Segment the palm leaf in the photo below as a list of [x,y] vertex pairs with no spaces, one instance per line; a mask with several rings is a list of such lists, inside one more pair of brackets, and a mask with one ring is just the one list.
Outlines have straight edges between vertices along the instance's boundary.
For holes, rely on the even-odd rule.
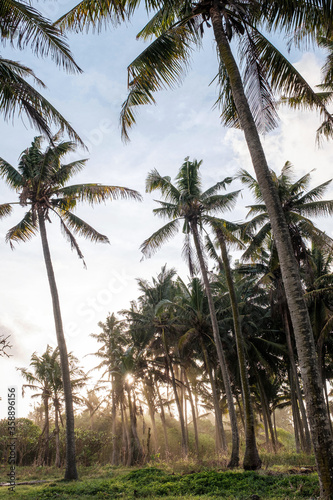
[[55,61],[57,65],[63,66],[68,71],[81,71],[70,52],[69,47],[64,37],[56,26],[43,16],[33,7],[24,2],[14,1],[9,2],[3,2],[1,13],[2,29],[6,29],[12,44],[16,42],[19,49],[24,49],[28,44],[39,57],[47,57],[50,53],[51,59]]
[[191,45],[196,41],[190,29],[185,25],[179,25],[171,28],[167,31],[163,33],[146,48],[128,67],[128,82],[129,94],[122,106],[120,119],[122,132],[122,136],[125,141],[129,140],[128,131],[131,126],[135,123],[135,111],[136,107],[142,105],[155,103],[153,93],[164,88],[173,88],[181,83],[188,69],[191,49]]
[[240,190],[232,192],[222,195],[215,195],[208,197],[204,200],[204,205],[206,209],[212,212],[218,212],[227,210],[231,211],[235,207]]
[[9,205],[8,203],[6,204],[1,204],[0,207],[0,218],[6,217],[6,216],[10,215],[12,211],[12,207],[10,203]]
[[36,235],[38,228],[37,221],[34,221],[32,215],[31,211],[28,211],[20,222],[9,230],[6,235],[6,242],[10,242],[11,248],[14,248],[12,242],[29,241],[32,237]]
[[75,232],[78,235],[90,240],[91,242],[109,243],[107,236],[103,235],[97,231],[91,226],[81,219],[72,213],[68,211],[60,211],[61,218],[65,220],[67,225],[70,230]]
[[171,219],[176,218],[179,214],[179,208],[177,205],[170,203],[165,202],[158,200],[153,200],[155,201],[162,206],[153,210],[153,213],[163,218],[167,218]]
[[43,83],[36,78],[33,72],[27,68],[11,61],[0,58],[0,111],[2,111],[6,120],[14,118],[15,114],[25,113],[30,121],[40,132],[44,133],[52,140],[52,135],[48,124],[52,123],[63,132],[66,131],[70,137],[76,142],[84,146],[83,142],[75,131],[60,113],[34,88],[26,81],[22,75],[28,75],[33,77],[36,83],[41,84]]
[[227,185],[231,183],[234,179],[232,177],[228,177],[223,180],[218,182],[213,186],[202,193],[201,196],[202,200],[204,200],[214,195],[222,189],[224,189],[225,190]]
[[89,31],[90,27],[93,31],[97,30],[99,33],[103,27],[110,23],[116,25],[125,20],[127,16],[125,8],[126,4],[123,0],[83,0],[67,13],[58,19],[55,24],[62,30],[69,30],[77,32],[80,32],[84,30]]
[[146,192],[151,192],[155,190],[159,189],[166,200],[170,200],[171,203],[178,203],[180,197],[180,193],[178,189],[171,183],[171,178],[167,176],[163,177],[160,175],[156,169],[153,169],[148,175],[146,179]]
[[0,158],[0,175],[5,181],[9,186],[15,189],[22,187],[22,176],[18,171],[2,158]]
[[164,243],[174,236],[178,232],[179,226],[179,219],[175,219],[162,227],[155,232],[147,239],[143,243],[140,248],[145,257],[151,257],[162,245]]
[[239,46],[240,58],[244,63],[245,68],[244,73],[244,90],[255,122],[260,133],[266,133],[277,127],[278,121],[278,116],[276,112],[276,106],[273,97],[273,93],[267,78],[267,67],[262,63],[260,55],[253,37],[258,35],[256,30],[251,30],[251,37],[246,29],[247,36],[242,37]]
[[117,186],[107,186],[99,184],[94,184],[84,184],[68,186],[56,189],[54,193],[70,198],[75,198],[81,201],[88,201],[91,205],[109,200],[122,199],[133,199],[137,201],[141,201],[141,195],[137,191],[123,187]]

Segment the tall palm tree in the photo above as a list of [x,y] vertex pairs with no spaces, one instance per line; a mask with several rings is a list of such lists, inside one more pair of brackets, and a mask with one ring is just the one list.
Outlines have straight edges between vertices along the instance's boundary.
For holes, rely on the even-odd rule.
[[[45,18],[27,1],[3,0],[0,5],[0,43],[3,47],[8,43],[17,50],[22,50],[29,46],[38,57],[45,57],[50,56],[55,63],[69,72],[82,72],[74,60],[64,36],[49,20]],[[70,138],[82,144],[81,139],[67,121],[44,96],[37,91],[35,86],[45,88],[44,84],[34,73],[31,69],[18,62],[3,58],[0,54],[0,111],[6,120],[10,120],[16,115],[25,114],[29,120],[40,132],[45,134],[51,139],[52,135],[50,127],[53,123],[57,128],[67,132]]]
[[[172,184],[169,177],[163,177],[155,170],[148,175],[146,186],[147,191],[160,190],[165,200],[160,202],[161,207],[154,210],[154,214],[171,219],[171,221],[157,231],[142,244],[142,250],[145,255],[149,255],[155,250],[169,237],[174,234],[178,228],[180,220],[184,220],[183,231],[186,236],[184,248],[189,258],[190,270],[193,266],[190,247],[190,235],[192,235],[208,300],[215,342],[228,400],[229,412],[234,435],[233,446],[232,465],[238,452],[236,452],[238,431],[234,413],[233,400],[223,347],[221,341],[214,303],[210,287],[206,262],[204,257],[200,234],[205,224],[210,225],[217,224],[217,219],[210,215],[232,208],[239,192],[230,193],[226,195],[216,194],[230,182],[230,178],[223,180],[202,193],[199,169],[201,162],[196,161],[190,162],[187,157],[176,178],[176,185]],[[245,469],[254,469],[260,467],[261,462],[258,453],[255,440],[254,427],[246,369],[244,352],[240,329],[235,330],[238,358],[242,375],[242,386],[244,398],[248,405],[248,415],[246,431],[246,447],[243,465]]]
[[[275,126],[276,120],[271,88],[300,100],[304,94],[308,94],[308,100],[318,107],[328,121],[332,124],[332,116],[304,79],[258,29],[261,25],[271,30],[280,29],[286,34],[305,33],[306,39],[315,38],[332,17],[332,3],[324,1],[286,2],[268,0],[239,2],[232,0],[220,2],[214,0],[189,3],[176,0],[159,4],[145,3],[147,11],[155,10],[153,17],[139,35],[145,39],[152,37],[156,38],[129,67],[129,79],[130,93],[124,104],[122,114],[123,134],[126,139],[128,129],[135,121],[134,113],[137,106],[155,102],[153,92],[179,83],[187,69],[192,47],[199,46],[205,26],[211,21],[220,62],[219,75],[221,86],[222,117],[227,124],[242,127],[256,174],[268,212],[276,242],[286,294],[294,330],[304,387],[312,437],[320,481],[321,496],[329,498],[333,491],[333,442],[316,360],[316,350],[309,316],[303,294],[300,274],[295,262],[292,245],[280,201],[271,176],[257,127],[268,130]],[[127,6],[127,14],[131,16],[138,4],[127,3],[113,4],[84,0],[58,21],[63,28],[79,29],[100,26],[104,21],[118,22]],[[243,79],[229,42],[237,39],[245,69]]]
[[105,322],[99,322],[98,325],[102,330],[102,332],[90,336],[94,338],[102,345],[94,355],[102,360],[95,369],[104,369],[102,376],[107,375],[109,383],[111,383],[112,420],[112,457],[111,461],[112,465],[118,465],[118,456],[116,442],[117,434],[116,430],[117,416],[117,408],[120,402],[122,389],[120,366],[121,361],[124,351],[127,346],[128,342],[124,334],[124,326],[123,322],[117,319],[113,313],[107,317]]
[[53,145],[48,146],[43,152],[41,148],[42,136],[35,138],[30,147],[21,154],[17,169],[0,157],[0,175],[10,187],[19,193],[19,202],[0,204],[0,215],[8,215],[11,211],[13,205],[18,204],[29,208],[21,221],[7,232],[6,239],[13,247],[13,242],[26,241],[35,235],[40,231],[43,252],[52,299],[56,333],[61,362],[62,376],[64,388],[66,412],[66,479],[77,479],[75,452],[74,419],[72,395],[67,351],[62,322],[59,298],[51,258],[46,229],[46,222],[50,222],[50,216],[55,215],[60,222],[62,231],[79,257],[83,259],[83,255],[77,242],[74,233],[95,242],[107,243],[109,239],[78,217],[72,211],[80,201],[87,201],[93,205],[100,202],[119,198],[131,198],[137,200],[141,199],[139,193],[127,188],[116,186],[105,186],[98,184],[83,184],[66,186],[66,182],[76,173],[83,168],[86,160],[79,160],[66,164],[60,163],[65,154],[75,150],[75,144],[71,142],[60,142],[57,137],[53,137]]

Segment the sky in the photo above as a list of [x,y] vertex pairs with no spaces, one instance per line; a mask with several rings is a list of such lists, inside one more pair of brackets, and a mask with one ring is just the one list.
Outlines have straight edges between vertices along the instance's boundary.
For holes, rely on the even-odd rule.
[[[168,242],[150,259],[143,260],[139,247],[163,222],[152,214],[159,193],[145,194],[145,178],[154,167],[162,174],[174,178],[185,158],[203,160],[201,168],[203,189],[244,168],[253,173],[249,154],[241,131],[224,128],[220,122],[218,110],[214,108],[218,89],[212,81],[217,73],[217,60],[211,30],[207,29],[203,49],[193,53],[192,65],[181,87],[156,94],[157,106],[142,107],[137,116],[137,124],[130,132],[131,143],[124,144],[120,138],[119,114],[127,92],[127,66],[145,46],[134,37],[146,22],[146,15],[140,11],[127,26],[110,27],[99,34],[71,34],[68,38],[70,47],[76,61],[83,70],[82,74],[67,74],[49,59],[39,59],[28,49],[19,52],[6,47],[2,52],[3,56],[19,61],[32,69],[47,86],[43,93],[71,124],[88,147],[88,151],[79,149],[66,160],[89,158],[85,168],[73,179],[73,183],[95,182],[126,187],[140,191],[144,202],[118,200],[98,206],[80,205],[76,213],[109,238],[110,245],[95,244],[78,238],[87,266],[86,270],[62,235],[56,219],[47,227],[52,258],[60,297],[67,347],[79,360],[81,366],[87,371],[98,364],[98,359],[88,354],[100,348],[90,334],[100,332],[98,321],[105,321],[107,314],[125,309],[139,296],[136,278],[150,279],[159,273],[163,265],[176,268],[180,276],[186,281],[189,273],[181,257],[182,239],[181,235]],[[10,358],[0,357],[0,418],[6,418],[6,394],[8,386],[16,385],[18,392],[18,417],[26,417],[34,402],[27,391],[21,398],[23,380],[16,368],[28,367],[32,353],[42,354],[48,345],[56,348],[56,340],[51,300],[39,237],[17,245],[13,251],[5,241],[6,232],[23,217],[23,209],[17,208],[11,216],[0,220],[0,334],[10,335]],[[320,122],[317,113],[308,111],[297,112],[281,106],[279,127],[262,139],[270,168],[278,172],[288,160],[294,165],[295,180],[313,169],[311,188],[331,178],[333,171],[333,142],[324,142],[320,149],[315,142],[315,132]],[[31,143],[38,132],[30,127],[27,119],[16,117],[13,123],[6,123],[0,115],[0,156],[16,167],[20,155]],[[290,53],[289,58],[313,87],[320,83],[320,70],[325,54],[302,51]],[[242,190],[237,207],[227,216],[234,221],[245,220],[248,205],[253,201],[246,189],[236,181],[229,188]],[[62,0],[37,4],[45,16],[53,20],[69,10],[77,2]],[[0,203],[16,201],[16,195],[0,181]],[[332,218],[315,220],[319,226],[333,238]],[[325,198],[333,200],[333,186],[329,186]],[[276,37],[276,44],[282,48],[285,41]],[[97,379],[92,379],[88,384],[91,389]]]

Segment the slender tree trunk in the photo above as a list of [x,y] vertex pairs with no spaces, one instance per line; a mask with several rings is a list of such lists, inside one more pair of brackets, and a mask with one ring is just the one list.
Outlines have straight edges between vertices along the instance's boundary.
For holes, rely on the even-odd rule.
[[166,458],[168,461],[169,457],[169,447],[167,431],[165,414],[164,409],[163,403],[160,392],[158,384],[156,384],[156,389],[161,412],[160,415],[162,425],[163,429],[165,444],[165,450]]
[[143,389],[146,400],[147,401],[148,409],[152,425],[153,434],[153,450],[155,454],[157,450],[157,433],[155,417],[155,411],[152,394],[152,381],[149,379],[145,379],[143,382]]
[[116,401],[115,380],[115,375],[112,375],[112,392],[111,390],[112,398],[112,456],[111,461],[112,465],[118,465],[118,460],[117,439],[117,405]]
[[241,321],[235,289],[231,271],[230,264],[224,237],[220,229],[216,229],[217,235],[220,246],[225,273],[230,299],[232,309],[234,329],[235,336],[242,391],[244,406],[245,428],[245,450],[243,464],[244,470],[255,470],[261,468],[261,460],[257,449],[255,433],[254,417],[251,399],[251,396],[246,363],[244,340],[241,325]]
[[52,299],[56,333],[60,357],[62,374],[63,386],[65,400],[66,420],[66,463],[65,480],[74,480],[78,479],[78,475],[76,465],[75,438],[74,427],[74,414],[68,357],[66,343],[63,329],[59,298],[49,248],[46,231],[44,215],[40,210],[38,216],[43,252],[50,288]]
[[288,313],[285,307],[283,309],[283,317],[284,321],[287,344],[289,357],[291,365],[291,375],[293,378],[295,386],[300,412],[302,417],[301,422],[302,431],[304,435],[302,446],[303,450],[306,454],[311,454],[311,441],[307,418],[301,390],[299,382],[296,363],[291,338],[291,333],[289,323]]
[[50,458],[49,453],[49,426],[50,428],[49,419],[49,395],[44,393],[43,398],[44,406],[45,420],[42,432],[39,438],[39,445],[38,443],[39,449],[37,459],[36,458],[37,465],[49,465]]
[[278,452],[277,451],[276,443],[271,417],[268,400],[259,374],[256,369],[256,373],[258,384],[260,394],[260,398],[262,403],[263,413],[266,417],[266,421],[271,440],[274,453]]
[[162,330],[162,338],[164,350],[167,362],[171,375],[171,379],[173,390],[178,411],[179,418],[181,430],[182,442],[182,454],[185,459],[188,455],[188,444],[186,436],[186,431],[183,410],[179,399],[177,387],[173,366],[171,362],[166,342],[164,327]]
[[142,463],[143,458],[144,454],[142,448],[137,432],[137,424],[136,413],[135,402],[132,402],[131,397],[131,392],[130,388],[127,389],[128,395],[129,414],[130,420],[130,437],[131,459],[131,463],[128,463],[128,465],[133,465]]
[[215,381],[212,372],[212,370],[208,354],[203,340],[202,335],[200,335],[200,340],[201,348],[203,353],[205,366],[208,374],[213,395],[213,401],[215,413],[216,428],[218,440],[217,438],[216,443],[216,452],[218,453],[227,451],[227,445],[223,426],[222,415],[220,407],[219,402]]
[[236,467],[239,463],[239,438],[237,420],[231,388],[230,379],[228,372],[224,353],[219,331],[216,315],[215,307],[211,291],[206,268],[201,248],[196,221],[191,221],[191,229],[193,236],[197,254],[199,260],[201,272],[208,301],[213,333],[223,380],[225,388],[228,405],[229,415],[232,431],[232,452],[228,467]]
[[61,467],[60,448],[60,442],[59,435],[60,431],[59,426],[59,404],[57,398],[54,402],[55,414],[55,447],[56,451],[55,462],[55,466],[59,468]]
[[184,372],[184,380],[188,395],[191,408],[193,423],[195,439],[195,446],[197,457],[199,458],[200,453],[199,444],[199,437],[197,424],[197,420],[196,413],[191,390],[189,382],[186,373],[185,369]]
[[333,499],[333,439],[330,429],[329,421],[318,370],[318,365],[313,335],[308,311],[304,300],[299,268],[294,255],[290,236],[277,191],[272,179],[261,143],[258,132],[245,95],[242,80],[235,60],[232,54],[229,43],[223,29],[221,15],[218,5],[218,0],[214,0],[210,13],[215,37],[219,53],[228,73],[232,93],[238,116],[242,127],[252,160],[253,165],[260,188],[270,219],[278,253],[287,300],[293,326],[307,406],[307,410],[319,477],[321,496],[325,499]]

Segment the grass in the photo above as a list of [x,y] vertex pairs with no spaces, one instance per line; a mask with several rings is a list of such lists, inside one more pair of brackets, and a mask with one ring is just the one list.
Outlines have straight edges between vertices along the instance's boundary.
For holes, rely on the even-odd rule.
[[98,466],[83,468],[79,468],[80,480],[76,482],[66,482],[62,480],[63,471],[52,467],[25,467],[17,468],[16,475],[16,482],[31,480],[39,480],[48,479],[48,483],[40,485],[16,485],[14,492],[9,492],[6,486],[0,487],[0,499],[37,500],[44,500],[51,499],[63,500],[120,499],[126,500],[140,498],[184,499],[188,500],[201,499],[250,500],[257,498],[261,500],[268,500],[314,499],[319,497],[319,487],[317,474],[313,473],[304,474],[300,468],[289,468],[285,465],[279,465],[256,472],[245,472],[239,469],[233,471],[225,470],[219,470],[215,467],[201,465],[201,471],[197,465],[193,471],[192,464],[178,463],[171,466],[163,464],[157,466],[138,469],[129,469],[124,467]]

